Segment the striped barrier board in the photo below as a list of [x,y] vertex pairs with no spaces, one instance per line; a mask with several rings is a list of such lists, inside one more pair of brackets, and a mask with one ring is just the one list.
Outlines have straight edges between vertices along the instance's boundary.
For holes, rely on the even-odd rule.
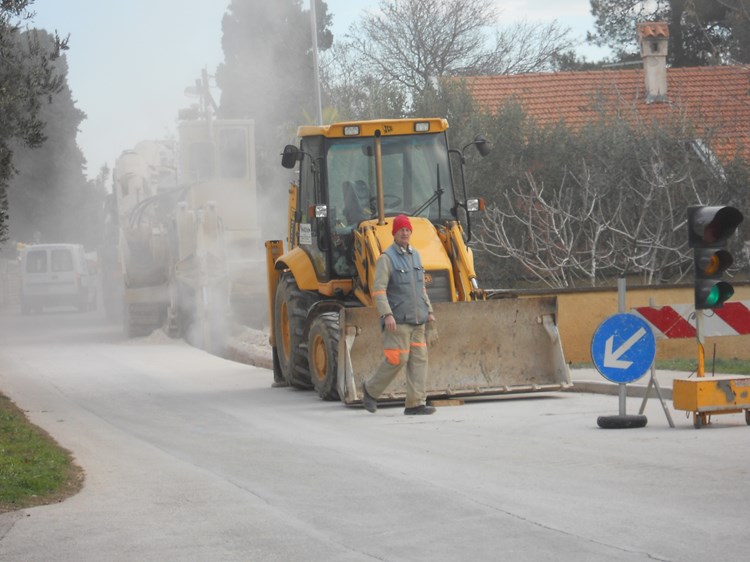
[[[631,311],[645,320],[650,324],[657,339],[696,338],[695,319],[695,309],[693,304],[684,304],[659,307],[636,307]],[[750,301],[727,302],[720,308],[704,311],[703,333],[706,337],[750,334]]]

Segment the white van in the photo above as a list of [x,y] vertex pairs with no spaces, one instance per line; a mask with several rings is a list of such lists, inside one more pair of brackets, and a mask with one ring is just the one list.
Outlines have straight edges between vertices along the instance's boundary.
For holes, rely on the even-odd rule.
[[80,311],[92,310],[97,308],[97,274],[95,262],[87,261],[83,246],[75,244],[38,244],[26,246],[21,252],[21,309],[23,314],[28,314],[35,310],[42,311],[45,306],[56,306],[67,305],[76,307]]

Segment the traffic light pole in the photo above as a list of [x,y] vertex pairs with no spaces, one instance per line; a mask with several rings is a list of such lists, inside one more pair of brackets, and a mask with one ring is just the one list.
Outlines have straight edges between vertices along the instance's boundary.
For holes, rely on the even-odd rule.
[[703,322],[704,318],[704,315],[702,311],[696,310],[696,337],[698,345],[698,354],[697,377],[705,377],[705,352],[704,343],[705,343]]
[[[704,330],[704,314],[702,310],[696,310],[696,335],[698,351],[698,361],[696,374],[699,379],[705,377],[705,349],[704,345],[705,341]],[[695,427],[707,424],[708,420],[708,415],[702,412],[694,411],[694,418],[700,417],[700,421],[694,419],[694,423]]]
[[709,414],[726,413],[745,410],[746,422],[750,425],[750,408],[744,408],[747,391],[736,392],[737,381],[724,377],[720,382],[724,391],[715,393],[708,392],[713,381],[704,381],[705,373],[705,347],[704,310],[713,310],[721,307],[734,295],[734,287],[723,277],[735,262],[729,248],[729,240],[745,218],[739,210],[730,206],[713,206],[699,205],[687,207],[688,246],[693,249],[695,322],[698,353],[697,378],[692,380],[675,378],[673,385],[673,404],[675,408],[693,412],[694,427],[699,428],[706,424]]

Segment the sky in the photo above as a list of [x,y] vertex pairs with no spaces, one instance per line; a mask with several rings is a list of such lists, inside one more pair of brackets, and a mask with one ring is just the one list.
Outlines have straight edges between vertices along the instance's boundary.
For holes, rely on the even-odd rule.
[[[178,110],[195,102],[185,95],[185,88],[193,84],[205,67],[210,75],[223,58],[221,46],[221,20],[230,0],[35,0],[33,26],[69,36],[70,47],[66,54],[69,69],[68,83],[77,107],[88,116],[80,127],[77,141],[87,161],[87,176],[93,179],[105,163],[111,169],[119,154],[142,140],[174,137]],[[579,43],[579,53],[591,59],[603,56],[604,52],[584,44],[585,33],[594,28],[588,0],[497,0],[501,26],[522,20],[547,23],[556,18],[562,26],[571,28],[573,36]],[[377,8],[378,0],[325,0],[333,17],[334,37],[342,36],[363,11]]]

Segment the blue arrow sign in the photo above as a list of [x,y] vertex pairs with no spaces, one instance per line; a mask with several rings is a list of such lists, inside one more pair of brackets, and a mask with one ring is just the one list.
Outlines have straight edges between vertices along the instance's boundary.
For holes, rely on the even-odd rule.
[[655,359],[655,340],[650,327],[642,318],[629,314],[617,314],[608,318],[599,325],[593,336],[591,344],[591,355],[596,368],[603,377],[615,383],[629,383],[639,379],[645,374]]

